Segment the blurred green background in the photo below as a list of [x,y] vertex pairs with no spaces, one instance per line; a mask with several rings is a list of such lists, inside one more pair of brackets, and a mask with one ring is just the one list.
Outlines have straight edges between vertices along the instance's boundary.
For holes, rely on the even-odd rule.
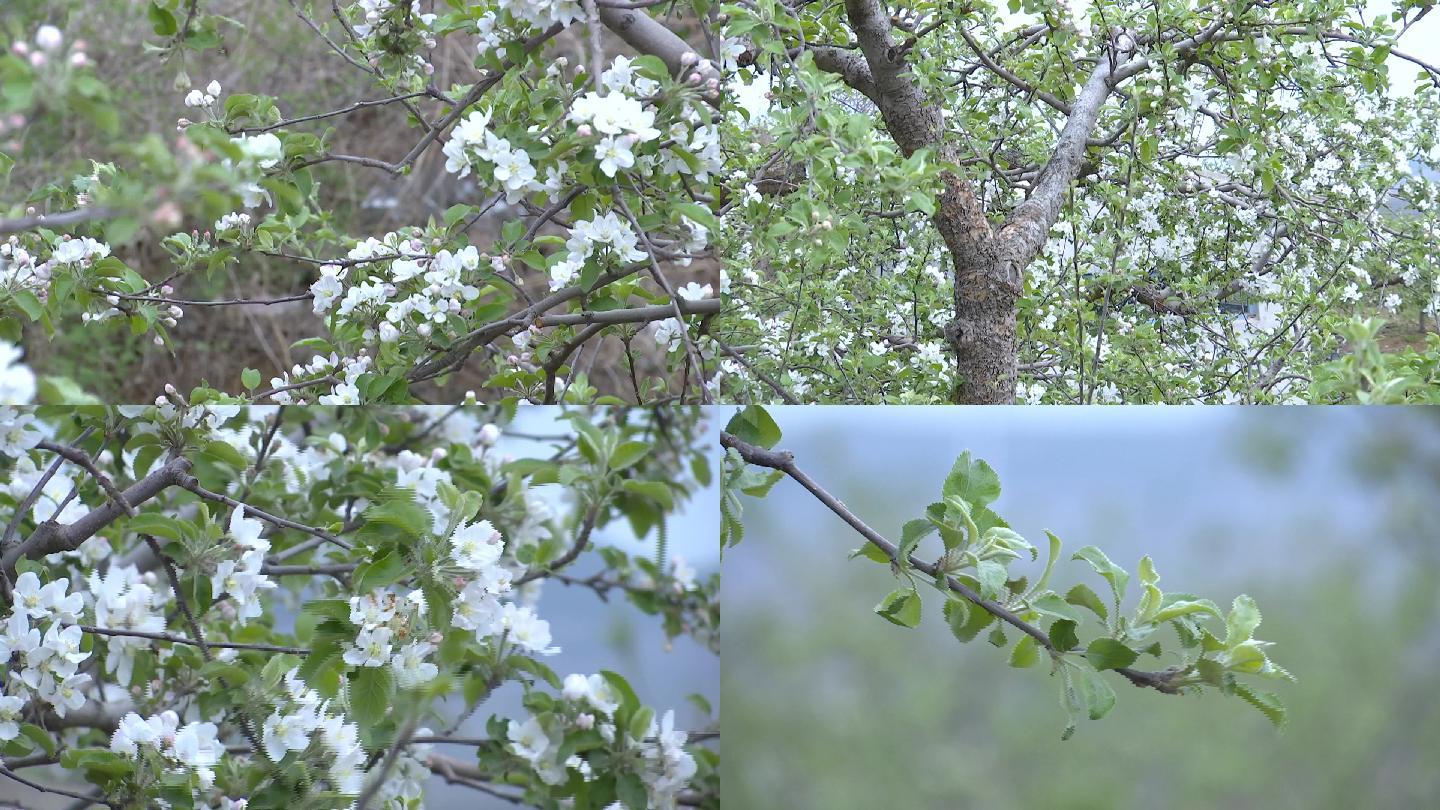
[[[1153,556],[1165,590],[1196,592],[1225,606],[1241,591],[1256,597],[1265,618],[1256,636],[1276,643],[1271,657],[1297,675],[1299,684],[1260,682],[1279,692],[1290,710],[1290,726],[1281,734],[1241,700],[1217,695],[1171,697],[1111,679],[1120,701],[1110,715],[1060,742],[1065,716],[1049,668],[1010,669],[1005,654],[980,639],[963,646],[947,631],[937,594],[924,588],[925,618],[917,631],[892,626],[871,611],[895,583],[886,567],[845,557],[861,539],[790,480],[780,482],[765,500],[745,499],[746,540],[725,554],[722,694],[725,705],[726,801],[748,810],[772,808],[1407,808],[1440,806],[1440,705],[1435,690],[1440,662],[1440,528],[1440,409],[838,408],[772,408],[801,467],[892,540],[937,494],[955,456],[967,448],[996,468],[1004,489],[993,508],[1037,546],[1052,529],[1071,551],[1095,543],[1133,574],[1141,554]],[[1062,593],[1078,580],[1105,589],[1084,563],[1061,562],[1051,586]],[[1143,657],[1137,666],[1156,670],[1174,662]],[[1041,565],[1018,562],[1011,572],[1037,574]]]

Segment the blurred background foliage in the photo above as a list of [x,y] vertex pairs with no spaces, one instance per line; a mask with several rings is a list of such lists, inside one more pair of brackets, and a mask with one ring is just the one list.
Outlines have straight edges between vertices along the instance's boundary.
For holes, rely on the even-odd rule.
[[[1132,572],[1141,554],[1153,555],[1165,589],[1190,591],[1225,605],[1241,591],[1256,597],[1265,618],[1257,636],[1275,642],[1273,657],[1298,676],[1298,685],[1278,684],[1291,724],[1282,734],[1238,699],[1166,696],[1116,681],[1117,709],[1063,743],[1058,681],[1044,668],[1014,670],[983,638],[962,646],[951,636],[930,593],[920,629],[909,632],[882,621],[870,609],[894,584],[885,567],[845,558],[860,538],[792,482],[780,482],[765,500],[746,499],[746,541],[726,554],[723,691],[729,747],[724,794],[740,808],[853,808],[1404,808],[1433,806],[1440,791],[1440,705],[1434,691],[1440,659],[1440,410],[1382,408],[1149,409],[773,408],[800,466],[876,528],[892,538],[935,497],[950,463],[966,448],[995,466],[1004,488],[995,508],[1031,541],[1054,530],[1070,552],[1094,542]],[[1102,585],[1083,563],[1057,565],[1057,590],[1079,581]]]

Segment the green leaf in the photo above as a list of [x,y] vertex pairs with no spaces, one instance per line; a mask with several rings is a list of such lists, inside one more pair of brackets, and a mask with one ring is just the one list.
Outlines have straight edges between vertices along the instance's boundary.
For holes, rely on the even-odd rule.
[[601,670],[600,674],[621,698],[621,713],[629,712],[638,708],[640,704],[637,696],[633,688],[623,676],[610,670]]
[[710,209],[696,203],[688,202],[673,203],[672,209],[712,232],[718,231],[721,227],[718,220]]
[[782,432],[768,412],[758,405],[750,405],[735,414],[726,426],[726,432],[730,433],[745,442],[768,449],[773,447],[782,438]]
[[1073,555],[1072,560],[1082,560],[1090,564],[1094,570],[1107,580],[1111,586],[1117,613],[1120,604],[1123,600],[1128,583],[1129,575],[1124,569],[1115,564],[1098,548],[1092,545],[1082,548]]
[[1008,594],[1005,586],[1008,576],[1005,566],[993,560],[983,560],[977,565],[976,574],[980,584],[981,595],[985,598],[994,601],[1001,601],[1004,596]]
[[648,794],[641,778],[634,773],[626,772],[620,775],[616,782],[616,795],[627,810],[647,810],[649,805]]
[[172,13],[157,2],[152,0],[147,10],[147,15],[155,33],[160,36],[167,37],[175,35],[178,31],[178,25]]
[[996,624],[991,630],[987,637],[987,641],[994,646],[998,648],[1003,648],[1008,642],[1005,633],[1004,624]]
[[289,654],[283,654],[270,657],[262,668],[261,680],[267,689],[274,689],[279,685],[285,673],[296,666],[299,662],[297,657]]
[[1138,572],[1141,581],[1146,584],[1156,584],[1159,580],[1159,576],[1154,567],[1153,560],[1149,555],[1145,555],[1141,559]]
[[919,542],[937,529],[931,521],[924,519],[916,519],[907,522],[902,529],[902,535],[897,556],[902,565],[907,565],[908,558],[914,551]]
[[1078,713],[1085,710],[1085,705],[1078,691],[1075,687],[1070,666],[1064,666],[1060,667],[1061,675],[1061,704],[1067,715],[1067,724],[1062,732],[1061,741],[1070,740],[1076,730]]
[[349,698],[351,714],[362,726],[369,727],[377,723],[385,714],[395,691],[395,683],[388,667],[363,667],[349,676]]
[[753,497],[765,497],[773,486],[784,477],[784,473],[778,470],[770,470],[761,468],[747,467],[743,473],[736,479],[735,484],[744,494]]
[[1065,599],[1069,604],[1087,608],[1093,612],[1102,620],[1108,620],[1108,611],[1102,600],[1098,596],[1088,585],[1078,584],[1067,592]]
[[241,378],[242,384],[246,390],[253,390],[260,384],[261,376],[258,370],[251,368],[246,368],[242,373]]
[[1268,692],[1257,692],[1246,685],[1238,682],[1234,684],[1235,693],[1260,712],[1279,730],[1287,724],[1287,712],[1276,694]]
[[1098,720],[1102,718],[1114,707],[1116,700],[1115,692],[1102,675],[1082,669],[1077,669],[1078,688],[1083,698],[1091,720]]
[[998,476],[988,464],[982,460],[972,460],[970,452],[966,450],[955,462],[943,485],[942,491],[945,498],[957,497],[975,505],[985,505],[998,498],[1001,490]]
[[1078,646],[1078,638],[1076,634],[1076,623],[1066,619],[1060,619],[1052,623],[1049,632],[1050,639],[1055,649],[1060,652],[1065,652],[1073,649]]
[[1108,638],[1098,638],[1091,642],[1087,648],[1085,655],[1087,659],[1096,670],[1116,669],[1131,666],[1138,657],[1138,653],[1118,641]]
[[1258,673],[1265,669],[1268,663],[1268,658],[1257,642],[1249,641],[1237,645],[1228,651],[1229,669],[1250,674]]
[[1236,597],[1226,621],[1227,626],[1226,647],[1231,649],[1251,639],[1255,630],[1261,622],[1261,615],[1253,599],[1247,595],[1242,595]]
[[1059,556],[1062,544],[1058,537],[1051,532],[1045,531],[1049,541],[1049,551],[1046,565],[1039,580],[1032,586],[1031,593],[1037,593],[1044,590],[1047,586],[1055,563]]
[[640,707],[630,718],[629,727],[629,736],[635,739],[643,739],[649,730],[650,726],[654,719],[655,713],[651,707]]
[[632,441],[620,444],[611,455],[608,467],[612,470],[622,470],[635,464],[649,452],[650,447],[646,442]]
[[386,586],[404,577],[408,572],[408,567],[401,553],[392,549],[373,559],[358,565],[353,575],[354,590],[358,593],[366,593],[372,590]]
[[917,591],[913,588],[899,588],[887,595],[874,609],[877,614],[896,625],[909,628],[914,628],[919,624],[921,617],[921,601]]
[[1035,610],[1056,618],[1071,620],[1078,625],[1082,620],[1081,614],[1069,603],[1058,595],[1053,593],[1046,593],[1031,601],[1030,606]]
[[33,321],[39,320],[44,312],[44,308],[35,294],[27,290],[14,291],[11,296],[15,304]]
[[166,538],[172,540],[181,540],[183,523],[175,519],[155,512],[142,512],[127,520],[124,525],[127,530],[136,534],[143,534]]
[[644,481],[632,479],[626,479],[621,484],[621,488],[625,491],[651,499],[662,505],[667,510],[673,507],[673,493],[668,485],[660,481]]
[[432,528],[432,519],[429,513],[415,502],[413,494],[407,490],[392,489],[380,494],[380,502],[369,506],[361,515],[362,519],[368,523],[393,526],[411,535],[421,535],[426,533]]
[[1217,618],[1223,618],[1219,608],[1211,600],[1181,600],[1173,602],[1156,613],[1153,620],[1157,624],[1187,615],[1198,613],[1206,613]]
[[236,470],[243,470],[247,468],[249,463],[245,456],[231,444],[222,440],[215,440],[207,443],[201,450],[202,455],[220,462]]
[[32,741],[49,756],[55,756],[57,745],[53,737],[38,725],[25,724],[20,727],[21,734]]
[[848,555],[848,559],[854,559],[857,557],[863,557],[878,563],[888,564],[892,561],[881,548],[871,543],[867,542],[862,546],[854,550]]
[[975,639],[982,630],[996,620],[992,613],[957,597],[953,597],[946,600],[944,607],[944,615],[953,635],[964,644]]
[[1024,635],[1014,648],[1010,657],[1009,666],[1017,668],[1027,668],[1037,663],[1039,659],[1039,646],[1032,636]]

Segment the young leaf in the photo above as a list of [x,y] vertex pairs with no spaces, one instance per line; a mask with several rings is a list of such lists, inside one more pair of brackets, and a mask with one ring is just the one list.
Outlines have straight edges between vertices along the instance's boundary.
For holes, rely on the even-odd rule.
[[1236,597],[1226,621],[1227,625],[1226,647],[1231,649],[1251,639],[1254,631],[1261,622],[1261,615],[1253,599],[1247,595],[1242,595]]
[[924,519],[917,519],[906,522],[903,527],[898,556],[901,565],[905,565],[908,558],[922,539],[936,530],[934,524]]
[[1127,667],[1134,663],[1139,654],[1117,640],[1106,638],[1099,638],[1091,642],[1087,648],[1085,655],[1087,659],[1096,670],[1114,669]]
[[1049,551],[1045,568],[1041,576],[1031,588],[1031,593],[1039,593],[1047,587],[1053,568],[1061,550],[1061,541],[1053,533],[1046,531],[1049,542]]
[[1108,621],[1108,611],[1102,600],[1098,596],[1088,585],[1078,584],[1068,591],[1065,598],[1067,603],[1089,609],[1097,615],[1103,621]]
[[649,445],[643,442],[635,441],[629,441],[619,445],[612,454],[609,461],[609,469],[614,470],[622,470],[636,463],[649,452]]
[[995,620],[994,614],[957,597],[952,597],[945,602],[944,614],[954,636],[961,642],[969,642],[975,639],[982,630]]
[[874,609],[877,614],[889,621],[902,627],[913,628],[919,624],[921,617],[921,601],[917,591],[913,588],[899,588],[887,595]]
[[1078,610],[1055,593],[1046,593],[1031,601],[1030,606],[1035,610],[1056,618],[1071,620],[1078,625],[1081,621],[1081,615]]
[[982,560],[977,567],[977,574],[981,587],[981,594],[984,598],[994,601],[1000,601],[1006,594],[1005,583],[1008,577],[1005,566],[993,560]]
[[1101,674],[1077,668],[1076,672],[1079,689],[1084,699],[1089,718],[1093,720],[1100,720],[1115,706],[1116,696],[1112,688]]
[[1049,634],[1052,644],[1058,652],[1066,652],[1078,646],[1078,639],[1076,635],[1076,623],[1066,619],[1060,619],[1052,623]]
[[1026,635],[1021,638],[1012,651],[1009,662],[1010,667],[1021,668],[1027,668],[1037,663],[1039,659],[1039,648],[1033,636]]
[[1235,683],[1234,687],[1235,693],[1265,716],[1279,730],[1287,724],[1287,712],[1276,694],[1268,692],[1256,692],[1245,684]]
[[767,449],[772,448],[782,437],[781,430],[767,411],[760,406],[750,405],[735,414],[728,423],[725,430],[744,441]]
[[998,498],[1001,490],[998,476],[984,460],[973,460],[968,449],[957,459],[944,483],[942,491],[946,499],[957,497],[973,505],[985,505]]
[[1169,604],[1156,613],[1153,620],[1158,624],[1184,616],[1199,613],[1206,613],[1220,619],[1222,615],[1216,604],[1209,600],[1180,600]]
[[1128,583],[1129,575],[1125,570],[1112,562],[1098,547],[1088,546],[1081,549],[1074,554],[1071,560],[1082,560],[1090,564],[1094,570],[1107,580],[1111,587],[1117,612],[1125,594]]

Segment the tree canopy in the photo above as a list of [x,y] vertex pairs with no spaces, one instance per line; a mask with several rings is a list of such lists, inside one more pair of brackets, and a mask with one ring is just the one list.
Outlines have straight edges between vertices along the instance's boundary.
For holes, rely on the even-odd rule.
[[849,1],[827,4],[759,0],[726,6],[751,104],[733,155],[748,184],[726,211],[730,308],[723,327],[725,389],[737,400],[851,402],[1240,402],[1433,399],[1436,389],[1434,318],[1439,306],[1436,121],[1440,121],[1440,68],[1424,57],[1431,2],[1385,3],[1377,14],[1340,1],[1110,2],[1079,4]]

